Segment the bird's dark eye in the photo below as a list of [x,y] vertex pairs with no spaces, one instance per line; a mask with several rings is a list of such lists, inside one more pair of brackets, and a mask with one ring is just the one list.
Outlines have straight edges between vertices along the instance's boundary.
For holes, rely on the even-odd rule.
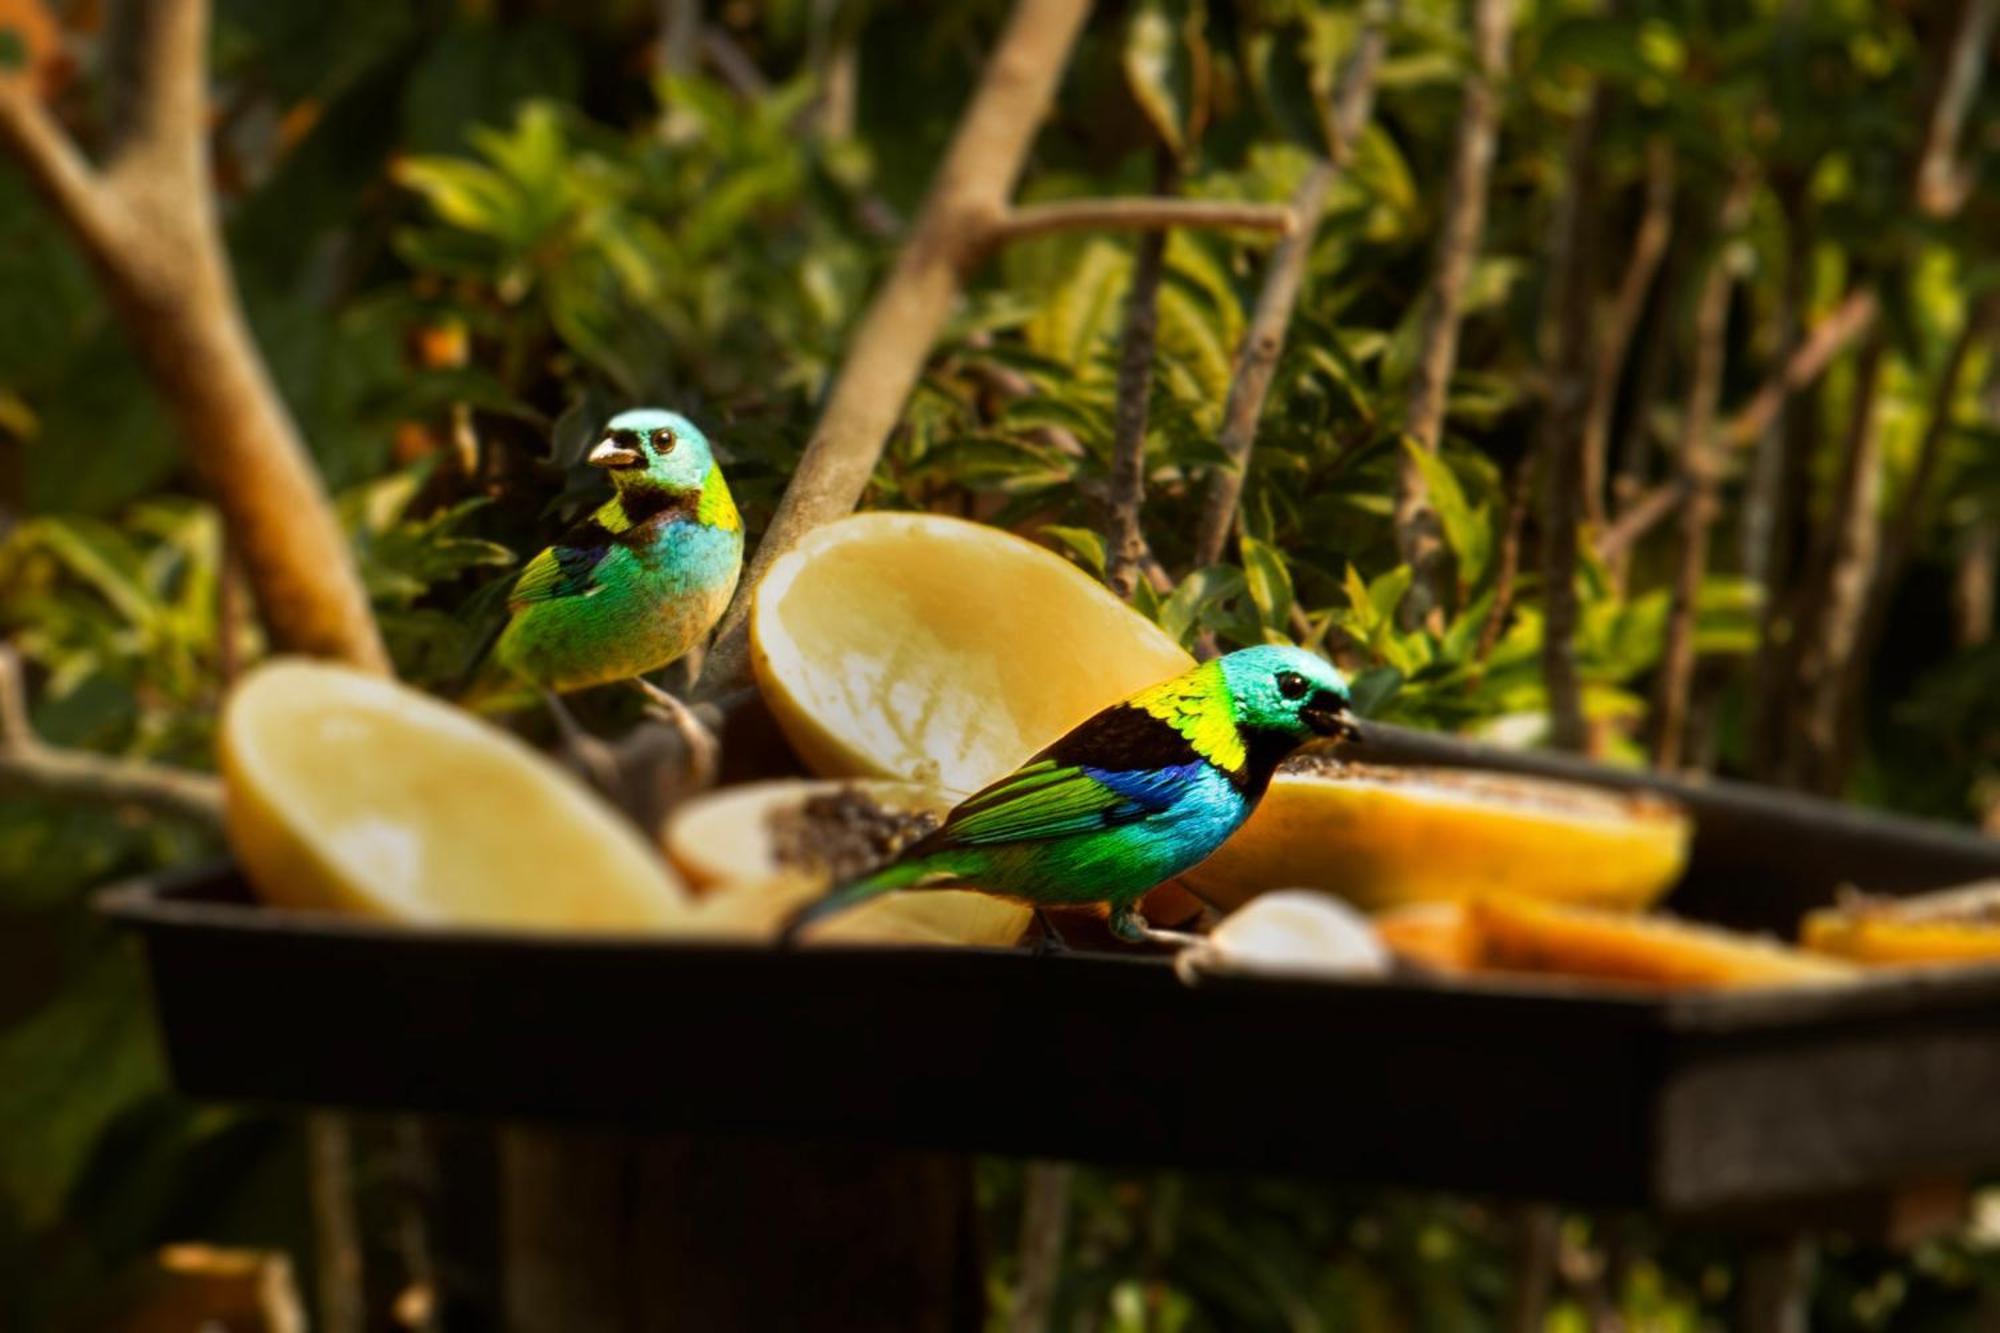
[[677,438],[672,428],[657,428],[651,432],[651,440],[656,453],[665,454],[671,451],[677,443]]
[[1308,681],[1298,673],[1290,671],[1283,671],[1278,673],[1275,679],[1280,693],[1287,699],[1296,700],[1305,696],[1310,687]]

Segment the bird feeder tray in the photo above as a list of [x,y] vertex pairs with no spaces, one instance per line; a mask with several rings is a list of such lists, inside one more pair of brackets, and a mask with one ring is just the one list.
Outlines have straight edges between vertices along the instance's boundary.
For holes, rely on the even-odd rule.
[[[1554,983],[1213,977],[1189,987],[1161,956],[857,947],[791,951],[660,938],[409,927],[262,908],[233,869],[220,868],[106,890],[103,909],[144,938],[172,1077],[186,1094],[204,1099],[558,1121],[626,1129],[857,1140],[962,1151],[1264,1172],[1711,1215],[1857,1197],[2000,1165],[2000,969],[1881,975],[1850,986],[1729,993],[1641,993]],[[2000,847],[1925,826],[1757,795],[1733,815],[1727,783],[1699,791],[1693,863],[1674,905],[1754,925],[1759,857],[1774,865],[1791,838],[1897,868],[1909,888],[2000,869]],[[1774,880],[1769,899],[1788,912],[1835,889],[1822,873],[1813,889]]]

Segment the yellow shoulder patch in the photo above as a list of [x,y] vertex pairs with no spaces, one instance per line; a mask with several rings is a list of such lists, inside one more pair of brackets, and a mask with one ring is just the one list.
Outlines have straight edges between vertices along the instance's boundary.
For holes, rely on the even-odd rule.
[[713,463],[704,480],[696,513],[697,521],[704,525],[727,531],[741,531],[741,518],[718,464]]
[[1128,703],[1169,724],[1185,738],[1200,756],[1228,772],[1238,772],[1247,761],[1246,747],[1236,721],[1219,660],[1208,662],[1181,676],[1142,691]]
[[615,536],[627,531],[633,526],[630,518],[623,506],[620,498],[615,496],[603,504],[593,515],[594,522],[607,533]]

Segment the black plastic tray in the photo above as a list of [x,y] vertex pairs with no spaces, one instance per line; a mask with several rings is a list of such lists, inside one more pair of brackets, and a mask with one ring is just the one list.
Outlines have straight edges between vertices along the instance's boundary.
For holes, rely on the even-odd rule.
[[863,1139],[962,1150],[1280,1172],[1701,1214],[1846,1196],[2000,1165],[2000,970],[1880,978],[1849,988],[1683,997],[1522,985],[1215,979],[1190,989],[1157,957],[879,949],[780,951],[631,938],[403,928],[258,908],[227,869],[107,891],[104,910],[145,937],[173,1077],[194,1097],[591,1122],[624,1127]]

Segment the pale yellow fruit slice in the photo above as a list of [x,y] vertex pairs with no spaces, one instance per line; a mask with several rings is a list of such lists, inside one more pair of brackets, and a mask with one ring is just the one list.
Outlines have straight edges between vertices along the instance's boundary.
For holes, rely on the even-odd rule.
[[677,877],[635,829],[555,764],[516,738],[437,699],[381,678],[326,664],[280,658],[254,671],[231,693],[219,735],[229,839],[248,878],[265,899],[284,906],[350,912],[416,923],[602,930],[671,928],[685,922],[690,906]]
[[[662,836],[669,859],[704,896],[701,921],[754,937],[773,935],[789,912],[823,891],[833,878],[861,873],[937,826],[956,800],[938,787],[888,780],[777,780],[733,786],[686,802],[670,817]],[[939,890],[888,895],[808,930],[808,941],[963,944],[1005,947],[1018,942],[1033,917],[1028,907],[971,891]]]
[[751,625],[753,671],[783,732],[810,768],[821,775],[889,777],[932,783],[964,795],[996,779],[1100,709],[1190,668],[1194,661],[1175,641],[1069,562],[1032,542],[991,527],[929,514],[868,513],[822,526],[772,566],[757,590]]
[[1281,770],[1252,818],[1214,855],[1186,876],[1196,890],[1225,908],[1272,889],[1302,887],[1338,893],[1368,912],[1417,902],[1452,901],[1495,892],[1633,910],[1652,903],[1678,878],[1685,864],[1690,825],[1678,807],[1662,800],[1501,774],[1437,769],[1392,769],[1315,759],[1309,768]]
[[[927,891],[881,897],[807,927],[802,933],[803,944],[871,944],[1010,947],[1020,939],[1032,914],[1025,906],[967,891]],[[772,941],[795,912],[817,898],[825,887],[817,877],[788,873],[767,880],[719,886],[703,896],[696,905],[692,929],[698,933],[748,941]]]
[[1959,965],[2000,962],[2000,880],[1900,899],[1857,896],[1835,907],[1809,913],[1802,925],[1802,943],[1810,950],[1867,965]]
[[1482,970],[1546,973],[1669,988],[1734,988],[1841,983],[1855,979],[1860,973],[1848,964],[1801,951],[1768,938],[1740,934],[1671,917],[1613,912],[1506,896],[1475,899],[1467,908]]

